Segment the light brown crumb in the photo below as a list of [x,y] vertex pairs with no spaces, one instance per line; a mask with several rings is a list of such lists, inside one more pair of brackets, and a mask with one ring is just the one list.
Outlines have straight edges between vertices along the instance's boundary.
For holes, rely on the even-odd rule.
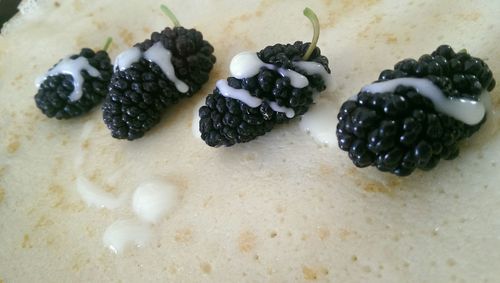
[[340,229],[339,232],[339,236],[341,240],[347,240],[349,238],[352,233],[352,232],[346,229]]
[[16,139],[12,141],[7,145],[7,149],[8,153],[14,153],[18,150],[20,146],[20,142]]
[[248,231],[245,231],[240,234],[238,242],[240,251],[244,253],[247,253],[254,249],[256,244],[256,237],[252,232]]
[[192,240],[192,230],[188,228],[184,228],[186,229],[181,229],[176,231],[175,238],[174,238],[176,242],[179,242],[186,243]]
[[31,243],[30,238],[28,234],[25,234],[22,241],[21,246],[21,247],[25,249],[27,248],[31,248],[33,247]]
[[386,39],[386,43],[389,44],[396,44],[398,42],[398,38],[395,35],[391,34],[384,34],[384,35]]
[[124,42],[128,45],[132,45],[134,43],[133,40],[133,34],[129,31],[125,29],[121,29],[119,33],[119,35]]
[[458,17],[461,19],[468,21],[472,21],[474,22],[480,19],[481,18],[481,14],[478,12],[472,12],[468,13],[462,13],[458,14]]
[[200,268],[203,272],[204,273],[208,274],[211,273],[212,268],[210,264],[206,262],[204,262],[200,264]]
[[317,273],[312,269],[306,266],[303,266],[302,268],[303,276],[305,280],[317,280],[318,278]]
[[328,229],[324,227],[319,227],[318,230],[318,235],[321,240],[325,240],[325,239],[329,238],[330,234],[330,233],[329,229]]
[[35,225],[35,228],[42,228],[53,225],[54,223],[53,221],[45,216],[41,216]]

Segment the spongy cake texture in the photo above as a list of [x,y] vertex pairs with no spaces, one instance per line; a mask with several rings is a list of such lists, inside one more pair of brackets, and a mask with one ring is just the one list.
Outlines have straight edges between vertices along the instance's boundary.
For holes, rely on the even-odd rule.
[[[331,133],[335,135],[336,115],[341,104],[395,62],[426,53],[445,42],[457,49],[463,48],[486,61],[495,76],[500,74],[498,31],[500,2],[484,0],[480,5],[467,1],[315,1],[244,1],[235,6],[234,1],[167,1],[183,25],[199,29],[214,47],[217,60],[209,80],[197,94],[176,104],[144,138],[131,142],[114,140],[103,122],[99,106],[84,116],[65,121],[46,118],[35,106],[33,81],[63,56],[84,47],[100,48],[107,35],[115,38],[109,52],[112,59],[123,50],[171,24],[159,10],[157,1],[69,1],[41,1],[10,21],[0,36],[0,255],[0,280],[4,282],[102,281],[243,282],[500,282],[500,222],[499,160],[500,154],[499,116],[493,113],[477,133],[461,145],[460,156],[453,161],[442,163],[430,172],[417,171],[405,179],[382,173],[374,168],[358,169],[336,145],[320,145],[299,127],[301,121],[290,122],[251,142],[227,148],[211,148],[192,133],[194,111],[215,86],[216,80],[229,75],[228,65],[232,57],[242,51],[254,51],[278,42],[310,41],[311,24],[301,13],[306,5],[318,13],[322,30],[318,46],[329,61],[334,81],[305,115],[313,113],[319,103],[331,110]],[[143,182],[157,177],[164,178],[177,187],[179,200],[167,217],[151,226],[153,238],[142,248],[130,247],[117,256],[102,244],[103,233],[115,220],[135,218],[131,205],[131,193]],[[84,179],[112,196],[125,195],[123,205],[115,209],[88,207],[78,192],[77,181]],[[499,112],[499,87],[491,93],[493,112]]]

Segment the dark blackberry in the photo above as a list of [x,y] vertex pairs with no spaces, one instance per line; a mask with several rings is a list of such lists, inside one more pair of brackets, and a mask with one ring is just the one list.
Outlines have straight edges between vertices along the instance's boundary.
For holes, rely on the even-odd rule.
[[[206,99],[206,104],[199,109],[201,138],[210,146],[217,147],[222,145],[227,146],[250,141],[270,131],[275,125],[289,121],[292,118],[304,114],[313,102],[313,94],[322,91],[326,88],[325,81],[321,74],[313,74],[301,68],[297,62],[301,61],[316,62],[326,73],[330,73],[327,57],[321,55],[320,49],[316,45],[319,29],[315,15],[309,15],[313,12],[307,9],[303,12],[311,19],[315,28],[315,35],[312,43],[305,43],[298,41],[293,44],[279,44],[268,46],[256,53],[259,60],[268,65],[259,69],[254,76],[241,78],[231,77],[227,78],[227,85],[233,89],[245,90],[253,97],[259,98],[263,102],[254,108],[239,100],[224,96],[218,86]],[[279,73],[280,68],[294,71],[306,77],[309,85],[303,87],[293,87],[290,78]],[[293,110],[294,115],[288,115],[284,112],[274,110],[283,109]]]
[[[431,100],[417,92],[416,88],[399,85],[393,92],[372,93],[361,90],[354,99],[344,102],[338,115],[337,135],[339,146],[342,150],[347,151],[350,158],[357,167],[375,166],[380,170],[402,176],[410,175],[415,169],[429,170],[435,167],[441,159],[450,160],[456,158],[459,153],[459,142],[475,133],[486,120],[486,114],[479,123],[472,125],[466,124],[436,110],[435,106]],[[483,90],[491,91],[496,84],[487,65],[480,59],[471,56],[463,51],[456,54],[450,46],[443,45],[431,54],[422,55],[419,60],[407,59],[396,64],[394,69],[381,72],[378,82],[397,78],[408,77],[426,78],[441,89],[446,96],[478,101]]]
[[201,88],[206,81],[216,59],[213,54],[214,50],[210,43],[203,39],[202,33],[194,29],[187,29],[180,26],[177,20],[166,7],[161,7],[173,21],[175,28],[166,28],[160,32],[153,32],[150,38],[134,46],[145,52],[155,44],[159,43],[171,53],[171,61],[177,78],[188,86],[187,92],[180,92],[174,83],[170,80],[156,63],[141,58],[124,70],[115,69],[109,87],[109,93],[103,105],[103,119],[114,138],[133,140],[141,137],[149,130],[158,123],[165,108],[177,102],[183,98],[190,97]]
[[58,64],[54,65],[49,71],[54,69],[60,63],[64,60],[69,60],[66,62],[77,62],[72,60],[82,60],[79,58],[85,58],[91,66],[98,71],[99,76],[93,76],[86,70],[81,70],[79,74],[83,77],[83,82],[81,86],[81,95],[78,99],[73,100],[71,95],[75,91],[75,79],[72,75],[61,73],[49,74],[41,83],[35,98],[36,106],[49,118],[55,117],[57,119],[67,119],[81,115],[89,111],[105,97],[107,92],[107,88],[112,72],[112,67],[109,56],[106,51],[107,47],[111,41],[109,39],[105,48],[106,49],[96,52],[88,48],[81,49],[80,53],[72,55],[65,59],[60,60]]

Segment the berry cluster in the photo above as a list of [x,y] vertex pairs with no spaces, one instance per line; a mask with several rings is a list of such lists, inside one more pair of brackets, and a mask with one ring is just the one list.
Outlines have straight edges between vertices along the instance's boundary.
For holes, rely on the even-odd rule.
[[[375,166],[380,170],[402,176],[410,175],[415,169],[429,170],[435,167],[441,159],[450,160],[456,158],[459,153],[458,143],[476,132],[486,120],[486,115],[478,124],[469,125],[437,111],[431,100],[423,96],[412,87],[398,86],[394,92],[378,93],[361,92],[352,100],[344,102],[338,115],[337,135],[340,149],[349,152],[349,157],[357,167]],[[480,59],[471,56],[465,52],[455,53],[451,47],[443,45],[431,54],[421,56],[419,60],[407,59],[396,64],[394,70],[382,70],[378,81],[385,81],[398,78],[411,77],[425,78],[431,81],[442,90],[443,94],[449,97],[479,100],[481,93],[486,90],[491,91],[496,84],[487,65]]]

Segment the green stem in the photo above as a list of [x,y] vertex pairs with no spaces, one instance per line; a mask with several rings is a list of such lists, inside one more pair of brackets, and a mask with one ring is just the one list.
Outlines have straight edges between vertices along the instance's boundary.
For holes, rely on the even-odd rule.
[[178,20],[174,14],[167,6],[162,4],[160,7],[163,12],[166,16],[170,18],[170,19],[173,23],[175,27],[181,26]]
[[312,23],[314,32],[312,41],[303,57],[303,60],[308,60],[312,53],[316,47],[320,32],[319,21],[316,15],[311,9],[306,7],[303,12],[303,13],[311,22]]
[[103,50],[106,51],[107,51],[112,42],[112,37],[108,37],[105,43]]

